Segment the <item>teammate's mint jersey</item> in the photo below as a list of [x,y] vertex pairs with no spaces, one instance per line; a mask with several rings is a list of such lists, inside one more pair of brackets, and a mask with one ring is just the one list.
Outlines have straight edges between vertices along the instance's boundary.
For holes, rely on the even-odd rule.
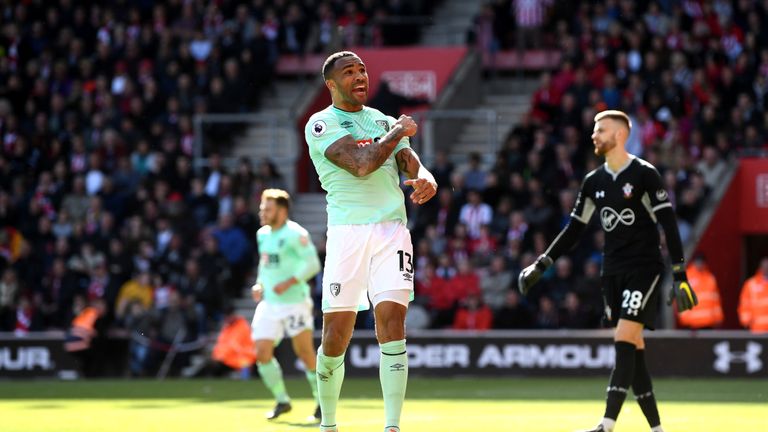
[[[257,281],[263,288],[263,300],[273,304],[292,304],[304,302],[309,296],[309,286],[306,281],[315,275],[320,269],[320,262],[315,248],[306,230],[295,222],[288,220],[282,227],[273,231],[270,225],[262,226],[257,232],[257,239],[260,257],[259,262]],[[299,282],[293,285],[280,295],[274,292],[274,286],[294,276]]]
[[387,116],[375,109],[364,106],[362,110],[355,112],[344,111],[331,105],[325,109],[314,114],[305,126],[305,138],[309,148],[309,154],[318,173],[321,185],[327,192],[328,225],[367,224],[395,220],[407,222],[403,193],[399,184],[399,174],[395,156],[402,149],[410,146],[408,138],[403,138],[387,160],[377,170],[365,177],[356,177],[333,163],[324,156],[326,149],[338,139],[351,134],[360,148],[384,136],[396,121],[393,117]]

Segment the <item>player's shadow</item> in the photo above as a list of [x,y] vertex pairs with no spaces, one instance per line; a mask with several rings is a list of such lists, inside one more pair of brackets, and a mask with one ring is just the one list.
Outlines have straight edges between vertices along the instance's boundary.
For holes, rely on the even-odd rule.
[[285,421],[281,421],[277,420],[270,423],[288,426],[298,428],[317,428],[320,422],[314,421],[297,422]]

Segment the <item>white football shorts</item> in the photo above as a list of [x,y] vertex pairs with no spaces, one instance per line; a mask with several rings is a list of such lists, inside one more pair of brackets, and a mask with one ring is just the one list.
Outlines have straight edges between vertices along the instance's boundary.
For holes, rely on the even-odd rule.
[[307,300],[301,303],[291,304],[273,304],[262,301],[257,305],[252,322],[252,340],[269,340],[280,341],[286,334],[291,338],[306,330],[314,330],[313,317],[313,304],[311,298],[307,298]]
[[324,313],[331,312],[367,310],[370,306],[369,299],[393,300],[401,297],[380,294],[392,291],[407,292],[409,300],[396,302],[405,303],[413,298],[414,258],[410,232],[401,221],[388,221],[383,223],[352,225],[334,225],[328,227],[327,236],[326,256],[322,284],[322,309]]

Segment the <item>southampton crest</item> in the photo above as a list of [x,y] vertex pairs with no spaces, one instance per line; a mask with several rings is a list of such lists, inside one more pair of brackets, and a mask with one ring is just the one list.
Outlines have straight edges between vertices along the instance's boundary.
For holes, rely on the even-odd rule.
[[626,197],[627,199],[632,197],[633,186],[629,183],[626,183],[622,188],[624,195],[625,199]]

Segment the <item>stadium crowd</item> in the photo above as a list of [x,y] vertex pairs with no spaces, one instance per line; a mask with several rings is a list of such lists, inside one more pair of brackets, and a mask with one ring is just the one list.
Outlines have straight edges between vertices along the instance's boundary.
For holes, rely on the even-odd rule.
[[481,171],[480,155],[473,155],[468,167],[455,169],[443,153],[432,168],[441,186],[438,199],[417,214],[414,229],[418,258],[416,303],[425,307],[424,319],[415,320],[415,325],[455,329],[522,328],[585,328],[599,326],[602,309],[599,272],[603,236],[595,220],[574,253],[560,259],[531,298],[523,299],[514,289],[517,273],[535,259],[568,219],[582,177],[599,163],[592,153],[591,134],[594,114],[605,109],[622,109],[632,116],[633,128],[627,149],[659,168],[676,208],[682,238],[685,242],[710,191],[720,180],[733,154],[768,150],[768,3],[741,1],[625,1],[567,2],[502,0],[488,3],[477,19],[471,42],[486,50],[523,46],[558,49],[562,54],[561,65],[554,72],[542,74],[540,87],[532,97],[530,114],[510,133],[491,170]]
[[[272,163],[241,160],[235,169],[226,169],[215,149],[210,149],[210,166],[202,173],[192,169],[192,117],[195,113],[252,111],[270,84],[279,54],[327,51],[339,25],[343,45],[401,43],[402,31],[385,26],[386,17],[413,13],[412,3],[397,0],[208,2],[192,1],[87,3],[60,1],[3,2],[0,70],[0,331],[64,330],[87,309],[97,313],[96,330],[101,337],[114,329],[145,334],[167,344],[183,330],[188,341],[215,328],[228,301],[240,294],[252,273],[258,197],[264,188],[285,185]],[[723,172],[727,158],[736,150],[764,148],[767,122],[768,38],[765,3],[740,1],[542,2],[543,41],[563,51],[563,63],[555,72],[544,74],[529,115],[507,138],[493,168],[485,171],[476,155],[466,170],[454,169],[447,154],[439,154],[432,169],[441,187],[438,197],[421,211],[411,209],[417,258],[417,305],[422,307],[424,327],[459,329],[597,327],[602,309],[598,290],[601,234],[594,226],[572,258],[562,258],[533,298],[522,299],[513,288],[518,271],[543,251],[544,244],[566,221],[580,177],[599,163],[590,153],[591,115],[604,108],[621,108],[634,115],[631,150],[661,168],[676,206],[683,234],[688,233],[708,193]],[[514,43],[515,2],[496,1],[486,10],[493,17],[495,47]],[[147,354],[136,348],[136,373],[141,373]],[[414,11],[427,13],[435,2],[423,1]]]
[[[193,114],[256,111],[263,94],[269,91],[279,55],[327,51],[337,36],[347,43],[381,44],[402,42],[385,17],[413,12],[412,4],[399,1],[253,1],[77,2],[62,0],[54,2],[30,1],[0,3],[0,228],[0,331],[28,332],[37,330],[73,328],[87,339],[121,332],[147,335],[150,340],[166,345],[184,329],[184,340],[192,340],[216,327],[228,302],[240,294],[253,270],[258,197],[265,187],[285,187],[285,182],[270,161],[241,160],[233,170],[224,166],[218,153],[226,148],[206,148],[211,164],[203,173],[193,169]],[[152,355],[136,344],[132,366],[139,374]],[[217,137],[219,146],[229,141],[219,128]],[[419,8],[429,8],[431,2],[418,2]],[[82,346],[80,338],[70,346]]]

